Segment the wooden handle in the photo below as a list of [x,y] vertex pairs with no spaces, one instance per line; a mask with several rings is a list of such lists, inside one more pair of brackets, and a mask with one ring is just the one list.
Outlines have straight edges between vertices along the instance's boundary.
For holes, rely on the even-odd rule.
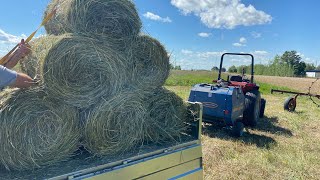
[[[41,23],[39,27],[25,40],[25,43],[29,43],[35,35],[39,29],[47,23],[56,13],[56,7],[55,7],[52,12],[47,15]],[[19,44],[17,44],[12,50],[3,57],[2,57],[0,61],[0,65],[4,65],[9,61],[9,57],[19,46]]]

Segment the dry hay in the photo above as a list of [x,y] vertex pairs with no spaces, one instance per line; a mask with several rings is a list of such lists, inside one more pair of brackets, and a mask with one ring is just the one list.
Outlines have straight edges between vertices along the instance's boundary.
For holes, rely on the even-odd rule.
[[39,69],[40,62],[44,61],[45,58],[48,52],[63,36],[58,36],[48,35],[46,36],[42,36],[33,40],[30,44],[31,48],[31,54],[30,54],[23,59],[20,63],[22,72],[26,73],[27,74],[31,77],[37,77],[35,76],[40,74]]
[[[255,75],[254,77],[256,81],[270,84],[283,87],[287,87],[296,91],[307,93],[309,90],[309,88],[311,85],[316,79],[312,78],[307,78],[289,77],[285,77],[271,76]],[[311,92],[313,93],[320,94],[320,81],[317,81],[312,88]]]
[[118,53],[109,48],[105,44],[101,44],[93,39],[76,36],[71,36],[63,38],[50,49],[46,57],[41,69],[44,83],[48,90],[54,97],[62,100],[68,104],[81,108],[85,108],[98,102],[102,97],[106,98],[115,94],[119,91],[126,82],[125,65],[124,66],[125,59]]
[[175,142],[173,141],[180,142],[181,133],[185,132],[187,127],[186,120],[187,122],[187,107],[184,103],[182,99],[174,93],[164,88],[160,88],[147,96],[147,100],[145,101],[148,112],[148,118],[150,118],[148,126],[147,140],[151,142],[161,143],[170,142],[168,141]]
[[145,107],[143,103],[143,95],[136,92],[129,91],[119,94],[108,101],[103,101],[92,110],[89,114],[86,123],[84,132],[85,148],[95,155],[112,155],[127,152],[141,143],[142,143],[145,135],[145,129],[147,109]]
[[0,149],[0,166],[2,166],[9,170],[13,169],[16,170],[31,169],[47,165],[64,160],[69,157],[71,157],[78,147],[80,134],[78,115],[77,110],[56,101],[52,101],[42,89],[38,88],[37,89],[23,90],[11,90],[1,93],[0,110],[0,140],[1,144]]
[[54,16],[45,24],[45,28],[48,34],[57,35],[61,35],[69,32],[69,33],[73,32],[68,28],[66,21],[66,14],[67,14],[66,10],[69,8],[70,4],[70,0],[52,0],[48,5],[46,10],[44,13],[44,18],[50,13],[52,12],[55,7],[57,9],[55,16]]
[[45,27],[48,33],[57,35],[62,34],[67,32],[72,33],[77,33],[86,36],[95,37],[113,44],[118,44],[118,49],[128,44],[130,40],[138,34],[141,28],[142,24],[134,4],[129,0],[57,0],[53,0],[48,6],[45,15],[52,11],[53,7],[57,7],[57,12],[55,17],[47,23]]
[[137,37],[136,43],[135,41],[132,51],[133,53],[132,63],[133,67],[129,67],[133,72],[132,83],[139,87],[145,87],[149,88],[154,87],[161,87],[165,82],[169,75],[170,68],[169,61],[169,57],[167,52],[161,43],[155,39],[149,36],[145,35],[141,35]]
[[187,113],[187,108],[182,99],[180,98],[172,92],[162,88],[154,92],[150,92],[137,89],[124,91],[108,101],[102,101],[99,105],[92,109],[87,118],[84,130],[85,147],[94,154],[99,155],[112,155],[127,152],[132,149],[140,146],[144,144],[153,143],[160,144],[165,143],[180,142],[182,133],[187,129],[186,121]]

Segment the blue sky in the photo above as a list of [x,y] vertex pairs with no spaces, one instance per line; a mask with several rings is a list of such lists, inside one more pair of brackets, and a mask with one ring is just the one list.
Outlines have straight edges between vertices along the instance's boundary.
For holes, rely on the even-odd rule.
[[[266,63],[277,54],[281,54],[287,50],[295,50],[300,53],[304,61],[320,65],[320,14],[320,1],[314,0],[301,1],[285,0],[267,0],[269,1],[253,0],[133,0],[136,4],[144,26],[142,31],[156,38],[164,44],[171,56],[171,62],[177,65],[181,65],[183,69],[208,69],[219,64],[219,57],[222,52],[249,52],[255,55],[257,63]],[[34,1],[34,0],[11,0],[2,2],[0,14],[0,55],[4,54],[20,39],[31,33],[35,30],[41,21],[43,12],[49,0]],[[245,59],[238,59],[231,57],[226,61],[226,66],[233,64],[238,65],[249,62]],[[39,34],[45,34],[43,28]]]

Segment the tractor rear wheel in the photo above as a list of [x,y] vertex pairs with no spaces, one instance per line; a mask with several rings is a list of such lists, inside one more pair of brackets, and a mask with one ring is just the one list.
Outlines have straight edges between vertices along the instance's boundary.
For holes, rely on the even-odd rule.
[[259,117],[262,118],[264,117],[264,115],[266,104],[266,100],[262,98],[261,99],[260,113]]
[[294,112],[296,108],[296,101],[294,97],[289,97],[289,99],[288,97],[284,103],[284,109],[290,112]]
[[261,96],[259,91],[253,91],[251,92],[247,92],[245,96],[245,107],[243,115],[243,123],[247,126],[255,127],[256,126],[260,116],[260,112]]

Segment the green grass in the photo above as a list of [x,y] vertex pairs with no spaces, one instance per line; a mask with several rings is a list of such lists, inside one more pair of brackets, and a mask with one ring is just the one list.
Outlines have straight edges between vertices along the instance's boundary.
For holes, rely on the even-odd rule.
[[[249,129],[250,133],[245,133],[243,137],[239,138],[235,138],[230,135],[229,131],[225,129],[219,124],[204,124],[202,137],[203,153],[204,175],[205,179],[275,179],[319,179],[320,171],[320,120],[320,112],[318,107],[313,104],[307,97],[298,97],[298,105],[295,113],[290,113],[283,110],[283,103],[286,97],[281,95],[275,95],[267,94],[263,96],[267,101],[265,117],[259,120],[257,127],[254,129]],[[186,100],[189,95],[190,86],[167,86],[168,89],[174,92]]]
[[[216,80],[218,76],[218,74],[217,72],[209,71],[196,71],[172,70],[169,77],[167,80],[165,85],[168,86],[190,86],[201,83],[212,83],[212,80]],[[223,78],[226,79],[226,75],[223,75]]]
[[[205,124],[203,127],[203,134],[202,138],[203,154],[204,176],[207,180],[216,179],[299,179],[320,179],[320,120],[320,109],[315,105],[306,97],[299,97],[296,112],[290,113],[283,110],[283,103],[287,95],[270,95],[270,89],[275,89],[292,90],[287,87],[281,87],[261,82],[258,82],[264,97],[267,101],[265,117],[259,120],[257,127],[246,132],[242,138],[235,138],[230,135],[229,131],[219,124]],[[214,74],[209,71],[173,71],[166,84],[166,88],[176,93],[185,100],[188,98],[191,86],[198,83],[209,82],[213,79]]]
[[[175,70],[171,71],[170,75],[165,84],[165,86],[188,86],[190,87],[196,84],[203,83],[212,83],[212,80],[216,80],[218,76],[218,72],[208,71],[186,71]],[[283,87],[269,84],[261,82],[255,82],[260,85],[260,92],[263,94],[270,94],[271,90],[271,89],[286,90],[291,91],[293,90],[287,87]],[[227,79],[227,74],[222,74],[222,79]]]

